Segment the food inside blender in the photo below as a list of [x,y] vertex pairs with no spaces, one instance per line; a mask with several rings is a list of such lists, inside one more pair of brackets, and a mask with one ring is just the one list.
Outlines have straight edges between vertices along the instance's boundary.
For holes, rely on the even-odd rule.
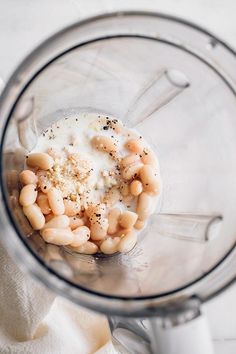
[[138,234],[146,225],[148,219],[158,205],[161,189],[161,183],[158,160],[154,152],[146,141],[136,130],[125,127],[122,122],[112,117],[93,113],[81,113],[74,116],[60,119],[41,134],[34,149],[25,159],[25,168],[20,174],[21,189],[19,199],[25,215],[34,230],[38,230],[42,238],[48,243],[65,246],[78,253],[93,254],[100,252],[106,254],[112,254],[118,252],[128,252],[135,246]]

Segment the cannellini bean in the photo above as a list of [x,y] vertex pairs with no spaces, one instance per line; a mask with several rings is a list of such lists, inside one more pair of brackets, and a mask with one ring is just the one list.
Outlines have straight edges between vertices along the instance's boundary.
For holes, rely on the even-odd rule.
[[51,220],[54,216],[54,215],[55,214],[51,213],[47,215],[45,215],[45,221],[47,222]]
[[72,216],[74,217],[69,217],[70,223],[69,225],[72,230],[73,230],[79,227],[79,226],[83,226],[84,225],[84,221],[83,219],[76,216]]
[[133,226],[136,222],[138,218],[138,215],[135,213],[130,211],[126,211],[122,213],[119,219],[119,222],[120,226],[126,229],[132,228]]
[[98,251],[98,246],[92,242],[88,241],[87,242],[80,246],[72,249],[74,250],[74,251],[79,253],[91,255],[97,253]]
[[120,243],[120,239],[119,237],[111,238],[113,237],[109,237],[103,241],[100,246],[100,250],[105,254],[113,254],[117,252],[119,243]]
[[158,195],[160,191],[159,182],[159,180],[155,173],[154,169],[149,165],[144,165],[140,170],[140,178],[142,182],[144,190],[152,193],[156,195]]
[[51,208],[50,208],[47,195],[41,192],[39,192],[37,198],[36,203],[37,201],[37,203],[44,215],[47,215],[51,213]]
[[90,229],[88,227],[84,226],[81,226],[77,228],[73,231],[74,236],[74,240],[73,241],[70,245],[73,247],[78,247],[87,242],[90,237]]
[[125,157],[121,160],[121,167],[123,168],[127,167],[127,166],[140,161],[140,159],[139,154],[132,154],[130,155],[129,155]]
[[45,218],[43,214],[37,204],[32,204],[34,205],[24,206],[23,207],[23,211],[25,215],[29,221],[31,225],[34,230],[38,230],[42,229],[45,223]]
[[108,223],[109,225],[108,230],[108,234],[113,235],[111,234],[115,234],[118,230],[119,224],[119,219],[121,212],[119,208],[113,208],[115,209],[111,209],[108,214]]
[[104,203],[101,203],[97,204],[90,204],[86,210],[85,211],[85,212],[88,217],[92,217],[97,214],[102,214],[100,215],[104,216],[106,212],[106,205]]
[[121,121],[116,119],[113,119],[111,122],[111,126],[114,131],[118,134],[122,132],[124,129],[123,125]]
[[68,228],[58,229],[60,228],[46,228],[41,231],[41,235],[43,238],[47,243],[51,243],[57,245],[67,245],[71,244],[72,241],[73,243],[74,235],[70,229]]
[[63,212],[68,216],[74,216],[80,212],[81,208],[79,203],[74,201],[68,200],[64,200],[65,211]]
[[144,192],[142,192],[138,198],[136,212],[138,215],[138,219],[141,221],[143,221],[147,219],[151,213],[152,211],[152,197],[148,194]]
[[128,150],[133,152],[137,154],[139,154],[143,152],[143,144],[142,139],[131,139],[126,142],[125,146]]
[[109,189],[104,198],[104,201],[107,205],[112,206],[118,202],[121,198],[121,196],[119,190],[117,188],[113,187],[114,188]]
[[126,183],[121,183],[120,187],[120,191],[121,195],[125,197],[129,195],[129,185]]
[[137,220],[135,224],[134,223],[134,228],[138,230],[140,230],[145,226],[145,222],[140,220]]
[[116,238],[117,237],[123,237],[133,229],[121,229],[119,230],[115,233]]
[[54,161],[52,157],[49,154],[45,153],[33,153],[29,154],[26,161],[27,161],[27,165],[33,167],[38,167],[38,168],[43,170],[47,170],[53,167],[54,163]]
[[134,231],[130,231],[121,239],[119,244],[118,245],[118,251],[123,252],[121,253],[126,253],[133,249],[133,248],[137,242],[137,235]]
[[23,206],[28,206],[34,204],[36,200],[37,196],[37,190],[36,185],[32,184],[27,184],[29,185],[25,185],[21,190],[19,199],[19,203]]
[[92,221],[90,225],[91,237],[91,239],[96,241],[97,240],[101,240],[105,238],[107,234],[108,226],[108,220],[105,218],[101,218],[97,221]]
[[145,148],[144,148],[142,153],[141,156],[141,160],[146,166],[146,164],[156,166],[157,164],[157,160],[155,155],[153,151],[149,149]]
[[143,166],[143,164],[138,162],[136,163],[126,166],[122,172],[122,176],[125,180],[129,180],[134,178],[138,175],[140,170]]
[[40,188],[43,193],[48,193],[48,192],[51,188],[52,187],[52,183],[49,180],[47,176],[47,172],[42,170],[40,170],[36,172],[36,174],[38,178],[38,183]]
[[59,229],[67,228],[69,227],[70,221],[69,217],[65,215],[58,215],[60,216],[55,216],[50,219],[44,226],[44,228],[61,228]]
[[106,136],[96,136],[92,138],[91,142],[93,147],[100,151],[104,151],[109,153],[116,152],[117,152],[118,148],[118,146],[116,140]]
[[65,208],[61,191],[58,189],[53,187],[47,192],[48,200],[49,204],[52,211],[54,215],[60,215],[64,214],[65,210]]
[[130,191],[133,196],[137,196],[142,193],[143,189],[142,183],[138,180],[134,180],[133,182],[132,180],[130,187]]
[[24,170],[20,173],[19,178],[21,183],[25,185],[30,184],[36,184],[38,180],[38,178],[34,172],[30,170]]

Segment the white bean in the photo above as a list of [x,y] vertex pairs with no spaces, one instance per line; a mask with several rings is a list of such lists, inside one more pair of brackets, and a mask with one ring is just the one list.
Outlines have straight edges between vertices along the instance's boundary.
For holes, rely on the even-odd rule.
[[113,235],[111,234],[115,234],[118,230],[119,224],[119,219],[121,212],[119,208],[113,208],[115,209],[111,209],[108,214],[108,221],[109,225],[108,230],[108,234]]
[[20,173],[19,178],[21,183],[25,185],[30,184],[36,184],[38,180],[38,178],[34,172],[30,170],[24,170]]
[[29,221],[31,225],[34,230],[38,230],[42,229],[45,223],[45,218],[43,214],[37,204],[32,204],[34,205],[25,206],[23,207],[23,211],[25,215]]
[[148,165],[152,165],[156,167],[157,163],[157,160],[155,155],[153,151],[149,149],[145,148],[144,147],[143,152],[141,155],[141,162],[142,160],[143,164]]
[[107,234],[109,223],[108,225],[108,220],[105,218],[100,218],[100,220],[96,221],[91,221],[90,227],[91,235],[91,239],[97,241],[97,240],[101,240],[105,238]]
[[102,214],[100,215],[104,216],[106,212],[106,205],[104,203],[100,203],[98,204],[90,204],[86,210],[85,211],[86,215],[91,218],[92,217],[93,219],[94,215],[96,218],[96,214]]
[[130,187],[130,191],[133,196],[137,196],[142,193],[143,189],[142,183],[138,180],[134,180],[133,182],[132,180]]
[[151,165],[144,165],[140,170],[139,175],[140,173],[140,178],[142,182],[144,190],[152,193],[156,195],[158,195],[160,191],[159,180],[154,170]]
[[65,229],[66,228],[61,229],[57,228],[46,228],[41,231],[41,234],[43,238],[47,243],[51,243],[57,245],[67,245],[71,244],[72,241],[73,243],[74,236],[72,232],[69,228]]
[[47,195],[41,192],[39,192],[37,198],[36,203],[37,201],[37,203],[44,215],[47,215],[51,213],[51,208],[50,208]]
[[38,168],[43,170],[47,170],[53,167],[54,163],[54,161],[52,157],[46,153],[32,153],[30,154],[29,154],[26,161],[27,161],[27,165],[33,167],[38,167]]
[[55,216],[50,219],[45,225],[44,228],[61,228],[59,229],[67,228],[69,227],[70,221],[69,217],[65,215],[58,215],[60,216]]
[[79,227],[80,226],[84,226],[84,220],[79,217],[75,216],[71,217],[69,217],[70,223],[69,225],[72,230],[73,230]]
[[121,237],[121,238],[125,236],[125,235],[131,231],[131,229],[122,229],[118,230],[115,234],[116,237]]
[[100,246],[100,250],[105,254],[113,254],[117,252],[119,243],[120,243],[120,238],[118,237],[113,238],[109,237],[103,241]]
[[92,138],[91,142],[94,148],[95,148],[100,151],[104,151],[109,153],[116,152],[117,152],[118,148],[118,146],[116,140],[106,136],[96,136]]
[[124,168],[128,166],[129,165],[139,162],[140,160],[139,154],[132,154],[127,156],[123,158],[122,157],[121,163],[121,167]]
[[119,222],[120,226],[126,229],[132,228],[133,226],[136,222],[138,218],[138,215],[135,213],[130,211],[126,211],[122,213],[119,219]]
[[134,226],[135,229],[140,230],[145,226],[145,222],[140,220],[137,220]]
[[139,154],[143,152],[143,144],[142,139],[131,139],[126,142],[125,146],[128,150],[134,152],[132,153],[136,153]]
[[80,212],[81,208],[79,203],[74,201],[68,200],[64,200],[65,211],[64,212],[66,215],[72,217],[76,215]]
[[123,252],[121,253],[126,253],[133,249],[133,248],[137,242],[137,236],[135,232],[133,231],[131,231],[128,233],[123,237],[118,245],[118,251]]
[[92,242],[88,241],[87,242],[80,246],[72,249],[74,250],[74,251],[79,253],[91,255],[92,254],[94,254],[98,252],[98,246]]
[[123,169],[122,173],[122,177],[126,180],[129,180],[134,178],[138,175],[140,170],[143,166],[143,164],[138,162],[130,165],[129,165]]
[[28,206],[34,204],[36,200],[37,196],[37,190],[36,185],[32,184],[27,184],[29,185],[25,185],[21,190],[19,199],[19,203],[23,206]]
[[55,217],[53,213],[52,212],[49,214],[45,215],[45,219],[46,223],[50,221],[51,219]]
[[138,219],[141,221],[143,221],[147,219],[151,213],[152,211],[152,197],[146,193],[144,191],[143,194],[142,192],[138,198],[136,212],[138,215]]
[[124,129],[123,125],[121,121],[116,119],[112,119],[114,120],[111,120],[111,126],[113,129],[117,134],[122,133]]
[[90,229],[88,227],[84,226],[81,226],[77,228],[73,231],[74,236],[74,240],[73,241],[70,245],[73,247],[78,247],[82,245],[86,242],[87,242],[90,237]]
[[50,181],[47,176],[47,171],[40,170],[36,172],[36,174],[38,178],[38,183],[40,188],[43,193],[48,193],[48,192],[51,188],[52,187],[52,183]]
[[65,208],[61,191],[56,188],[52,187],[47,193],[48,199],[49,204],[52,211],[55,215],[60,215],[64,214],[65,210]]

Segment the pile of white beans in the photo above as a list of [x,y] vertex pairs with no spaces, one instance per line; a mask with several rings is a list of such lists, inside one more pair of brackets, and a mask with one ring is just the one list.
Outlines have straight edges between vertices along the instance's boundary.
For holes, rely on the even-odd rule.
[[[113,187],[108,191],[106,199],[81,209],[73,200],[65,200],[61,190],[55,187],[44,178],[46,172],[53,168],[55,162],[52,156],[44,152],[35,152],[28,155],[26,159],[27,169],[23,170],[19,176],[22,187],[20,192],[19,201],[26,217],[34,230],[38,230],[45,242],[61,246],[67,246],[74,251],[79,253],[92,254],[99,252],[106,254],[112,254],[118,252],[128,252],[136,245],[138,232],[144,227],[148,218],[153,211],[153,204],[160,192],[160,179],[157,175],[158,164],[154,152],[146,145],[144,140],[138,137],[126,140],[124,147],[127,155],[117,158],[119,153],[116,141],[108,136],[98,135],[91,138],[91,144],[93,148],[104,153],[108,153],[119,161],[120,175],[120,183],[118,187]],[[126,200],[136,200],[135,211],[123,210],[115,205],[119,198]],[[116,130],[121,126],[116,125]]]

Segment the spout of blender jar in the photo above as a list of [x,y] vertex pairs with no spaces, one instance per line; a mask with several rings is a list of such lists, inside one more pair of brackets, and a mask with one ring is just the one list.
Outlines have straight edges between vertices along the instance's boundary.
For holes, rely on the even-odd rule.
[[182,72],[178,70],[174,69],[163,68],[162,70],[158,71],[154,77],[151,77],[138,92],[130,106],[126,114],[126,119],[130,127],[134,128],[145,121],[149,119],[152,115],[158,111],[163,107],[167,105],[186,89],[190,86],[190,82],[187,76]]
[[165,237],[169,237],[181,240],[204,243],[210,241],[214,239],[220,234],[220,230],[223,219],[222,215],[214,214],[204,215],[188,213],[164,213],[162,212],[157,214],[153,214],[150,219],[150,226],[154,232],[158,233]]
[[109,317],[108,319],[111,331],[114,346],[122,353],[143,354],[175,354],[179,353],[184,354],[203,354],[201,353],[213,354],[214,352],[210,333],[206,317],[200,313],[200,302],[196,299],[192,299],[185,302],[181,305],[171,306],[166,309],[160,309],[160,316],[143,319],[115,317]]

